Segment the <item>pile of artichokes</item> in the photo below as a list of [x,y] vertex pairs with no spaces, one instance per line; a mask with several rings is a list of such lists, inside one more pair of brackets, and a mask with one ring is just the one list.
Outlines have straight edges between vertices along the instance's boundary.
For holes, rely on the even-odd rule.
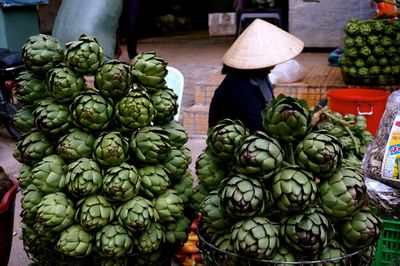
[[[264,130],[250,133],[239,120],[224,119],[209,129],[206,141],[207,145],[196,161],[196,172],[199,182],[194,196],[201,218],[199,229],[201,248],[205,262],[215,262],[219,265],[264,265],[254,260],[294,262],[332,259],[329,265],[347,265],[348,261],[341,258],[347,254],[359,251],[367,256],[356,257],[359,262],[371,260],[374,244],[380,236],[381,221],[366,205],[366,187],[363,174],[359,166],[345,163],[343,142],[325,129],[318,128],[313,120],[313,114],[304,100],[281,94],[269,102],[262,113]],[[220,253],[210,248],[211,243]]]
[[[56,38],[40,34],[29,38],[22,48],[23,59],[27,70],[17,78],[17,99],[23,106],[13,118],[14,125],[24,133],[16,145],[14,156],[22,165],[18,179],[22,190],[21,207],[22,226],[24,244],[32,257],[42,265],[68,265],[93,264],[94,258],[103,265],[141,265],[150,265],[154,262],[164,260],[168,261],[184,243],[190,231],[191,221],[189,200],[192,194],[193,176],[189,167],[191,160],[191,151],[185,145],[189,137],[183,127],[172,119],[177,112],[177,95],[166,85],[167,63],[154,52],[140,53],[129,64],[116,60],[104,61],[104,50],[95,38],[83,35],[79,39],[66,44],[64,49]],[[91,75],[94,79],[94,87],[89,86],[85,79]]]

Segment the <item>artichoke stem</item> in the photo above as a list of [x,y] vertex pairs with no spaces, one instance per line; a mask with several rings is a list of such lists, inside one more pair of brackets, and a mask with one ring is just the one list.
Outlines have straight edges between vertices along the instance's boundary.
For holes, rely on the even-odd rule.
[[335,122],[346,127],[351,126],[349,125],[351,124],[346,121],[338,118],[329,113],[328,109],[325,107],[323,111],[324,116],[325,115],[334,122]]
[[354,144],[356,153],[358,156],[359,152],[359,148],[357,143],[352,132],[348,126],[344,126],[345,129],[349,135],[351,139]]

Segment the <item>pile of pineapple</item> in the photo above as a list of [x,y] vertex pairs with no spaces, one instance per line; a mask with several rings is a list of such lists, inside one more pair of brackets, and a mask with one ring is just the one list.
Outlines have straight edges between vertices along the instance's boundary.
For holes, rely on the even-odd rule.
[[[128,64],[117,60],[104,61],[104,50],[95,38],[83,35],[77,40],[67,43],[64,48],[57,39],[49,35],[39,34],[29,38],[22,48],[22,56],[27,70],[21,73],[17,79],[17,101],[23,105],[13,119],[14,125],[23,133],[14,150],[14,156],[22,165],[18,179],[22,190],[21,207],[22,226],[24,246],[30,256],[42,265],[98,264],[105,265],[149,265],[163,261],[169,264],[171,258],[185,242],[190,231],[192,216],[189,201],[192,194],[193,177],[189,166],[191,162],[191,151],[186,145],[188,138],[186,131],[174,118],[178,110],[177,95],[166,85],[167,63],[154,52],[141,53]],[[88,85],[87,78],[94,80],[93,85]]]

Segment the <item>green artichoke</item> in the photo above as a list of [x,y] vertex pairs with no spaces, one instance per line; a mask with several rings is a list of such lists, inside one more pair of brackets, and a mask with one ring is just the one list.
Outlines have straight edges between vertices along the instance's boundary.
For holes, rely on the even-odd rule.
[[22,45],[21,52],[22,58],[27,69],[32,72],[36,74],[44,76],[49,70],[53,68],[64,60],[64,51],[59,40],[49,35],[43,34],[38,34],[29,37],[27,41]]
[[166,68],[167,64],[163,58],[158,57],[154,51],[140,53],[132,59],[131,64],[131,71],[137,82],[144,87],[148,87],[156,89],[165,87],[166,83],[165,78],[167,74],[168,70]]
[[152,199],[166,192],[166,191],[170,186],[171,184],[168,171],[163,165],[159,164],[152,164],[150,165],[146,165],[142,167],[138,168],[139,175],[141,179],[141,190],[144,195],[150,199]]
[[347,250],[359,250],[371,246],[376,243],[379,238],[380,234],[380,229],[382,224],[382,220],[371,212],[371,211],[368,207],[364,207],[358,211],[351,216],[350,219],[344,220],[342,224],[340,224],[339,229],[339,233],[341,237],[342,243]]
[[159,125],[170,140],[173,147],[180,148],[187,143],[188,139],[189,138],[185,128],[178,122],[173,120],[161,125]]
[[86,231],[93,231],[102,227],[110,223],[114,218],[115,214],[114,209],[111,203],[107,201],[105,197],[101,195],[90,195],[78,201],[78,208],[76,213],[75,218]]
[[322,252],[317,255],[314,259],[317,260],[322,260],[331,259],[333,260],[326,264],[319,263],[318,266],[326,265],[331,266],[339,266],[343,265],[344,262],[342,258],[347,255],[347,253],[343,246],[337,241],[335,240],[331,240],[327,245],[322,251]]
[[35,123],[37,128],[46,134],[53,135],[57,135],[65,133],[69,128],[69,122],[70,110],[68,106],[55,102],[52,98],[47,98],[37,102],[36,107],[33,112],[33,114],[35,117]]
[[48,71],[45,82],[47,86],[46,88],[49,95],[53,97],[59,102],[66,104],[70,103],[84,90],[85,80],[83,76],[77,73],[65,64],[62,64]]
[[182,216],[176,221],[170,222],[165,224],[164,229],[165,227],[165,234],[166,242],[167,242],[174,245],[180,245],[186,241],[188,237],[188,235],[191,230],[191,220],[184,216],[182,218]]
[[109,124],[112,120],[114,111],[112,102],[109,98],[105,98],[99,94],[95,92],[91,91],[87,91],[80,94],[79,96],[75,98],[74,102],[70,105],[72,122],[78,127],[86,131],[93,131],[104,130]]
[[52,154],[54,149],[52,142],[46,138],[45,134],[37,130],[32,130],[32,131],[21,136],[20,140],[16,144],[16,146],[13,152],[13,157],[18,161],[25,164],[33,165],[45,157]]
[[21,206],[22,210],[21,215],[26,223],[27,220],[28,221],[32,221],[33,224],[37,214],[38,206],[45,194],[34,185],[32,184],[28,186],[27,187],[27,188],[23,190],[21,198]]
[[242,122],[238,120],[224,119],[220,121],[215,126],[208,129],[206,142],[208,147],[220,160],[224,162],[228,162],[232,161],[234,154],[235,149],[239,146],[244,138],[250,133],[248,129],[244,126]]
[[116,223],[111,223],[113,224],[108,224],[103,227],[96,233],[95,238],[95,246],[94,250],[101,256],[106,257],[120,257],[125,256],[131,252],[133,246],[133,242],[130,236],[128,231],[121,225]]
[[278,230],[267,218],[255,216],[235,223],[232,228],[232,233],[231,238],[235,252],[247,256],[259,259],[267,259],[272,257],[278,248],[280,243]]
[[33,166],[31,175],[32,183],[41,191],[46,194],[61,191],[65,188],[66,184],[66,179],[65,162],[63,158],[58,155],[53,154],[43,158],[43,159]]
[[136,159],[143,163],[154,164],[162,162],[168,155],[171,149],[171,142],[168,138],[164,133],[162,128],[155,126],[145,126],[136,131],[131,135],[130,142],[130,146]]
[[269,101],[266,107],[262,112],[263,126],[267,134],[280,141],[291,142],[304,138],[311,130],[312,122],[312,113],[304,99],[299,99],[281,94],[277,97]]
[[115,108],[115,116],[117,121],[121,124],[124,129],[130,130],[134,130],[149,125],[153,120],[156,114],[153,102],[149,94],[143,90],[139,89],[136,89],[129,92],[116,103]]
[[26,133],[30,131],[34,128],[36,127],[35,122],[35,118],[33,114],[34,106],[25,105],[18,109],[17,112],[13,115],[12,120],[12,124],[13,124],[15,128],[24,133]]
[[178,196],[182,199],[182,202],[186,205],[189,201],[189,200],[193,193],[193,186],[194,178],[190,169],[187,169],[186,172],[181,178],[178,182],[172,184],[170,188],[176,191],[177,191]]
[[43,99],[44,96],[46,96],[46,89],[45,84],[42,77],[29,71],[23,71],[16,77],[15,84],[15,96],[18,101],[26,105],[30,105],[34,104],[38,100]]
[[147,230],[138,233],[138,235],[133,238],[134,246],[139,252],[144,254],[148,254],[155,251],[159,249],[159,248],[165,241],[165,230],[161,224],[154,222],[152,222]]
[[108,132],[102,132],[94,142],[93,147],[93,157],[100,165],[105,166],[115,166],[121,164],[129,158],[129,143],[128,138],[124,137],[120,132],[114,131]]
[[107,199],[114,202],[125,202],[135,197],[139,193],[141,185],[141,179],[139,175],[138,171],[135,166],[124,162],[117,166],[111,167],[106,169],[104,173],[103,183],[102,184],[103,192]]
[[78,40],[72,41],[65,44],[66,49],[65,52],[65,58],[68,64],[72,69],[78,73],[83,74],[95,74],[98,68],[101,67],[104,62],[104,49],[101,47],[96,38],[88,36],[82,34]]
[[106,97],[110,97],[114,99],[118,99],[124,97],[131,87],[132,82],[132,75],[130,71],[129,65],[123,62],[118,60],[113,59],[105,62],[96,72],[95,77],[94,84],[96,88],[102,95]]
[[280,210],[287,212],[298,212],[303,210],[312,203],[315,199],[317,191],[317,187],[316,182],[312,174],[296,166],[288,166],[283,168],[273,177],[272,188],[272,195],[276,204]]
[[21,189],[23,190],[29,186],[31,183],[32,185],[32,166],[24,164],[22,164],[19,170],[19,173],[17,177],[18,182]]
[[159,216],[159,222],[162,223],[173,222],[179,220],[183,215],[184,207],[182,199],[178,195],[176,191],[171,189],[168,189],[162,194],[157,197],[153,200],[155,209]]
[[154,106],[155,111],[156,109],[156,114],[153,121],[156,125],[164,124],[172,120],[177,113],[178,107],[178,102],[177,104],[178,97],[172,89],[166,88],[164,89],[160,89],[153,93],[151,96]]
[[103,177],[102,175],[102,171],[97,162],[92,159],[86,158],[82,158],[71,163],[67,166],[67,170],[66,179],[68,190],[72,195],[78,198],[86,196],[92,194],[96,193],[102,186],[102,181]]
[[226,233],[227,228],[229,228],[232,222],[229,216],[225,212],[221,205],[221,201],[217,191],[211,191],[210,194],[206,196],[200,207],[201,214],[203,226],[208,237],[212,241],[222,235]]
[[264,179],[268,179],[278,172],[282,164],[284,157],[284,153],[278,141],[270,137],[265,133],[261,131],[256,131],[255,133],[244,138],[241,145],[234,151],[234,159],[237,166],[235,169],[239,172],[245,174],[258,176]]
[[366,186],[363,175],[360,171],[353,167],[342,167],[332,174],[329,178],[322,180],[319,184],[319,191],[320,205],[326,215],[339,219],[345,219],[363,206],[366,199]]
[[295,213],[283,218],[281,222],[280,232],[280,236],[284,243],[291,249],[298,252],[299,257],[312,257],[321,252],[326,246],[328,242],[328,235],[330,228],[330,224],[329,222],[321,210],[317,208],[308,208],[300,213]]
[[252,217],[261,214],[265,211],[266,204],[271,200],[270,195],[259,180],[247,176],[243,174],[231,174],[223,180],[219,189],[219,194],[222,208],[225,210],[228,216],[239,218]]
[[[294,253],[289,250],[282,244],[281,244],[272,257],[271,260],[275,261],[292,262],[296,262],[297,260]],[[280,266],[284,266],[286,264],[277,264]]]
[[75,212],[74,205],[72,200],[68,199],[65,193],[61,192],[56,192],[45,195],[40,202],[38,206],[37,214],[36,219],[37,223],[42,225],[46,227],[45,228],[55,232],[60,232],[74,223],[74,218]]
[[56,245],[57,250],[68,256],[76,257],[80,258],[88,256],[92,251],[93,246],[92,245],[92,235],[84,230],[80,225],[72,225],[61,232],[60,237]]
[[191,157],[188,157],[188,154],[184,152],[185,147],[181,149],[178,149],[174,147],[173,146],[165,159],[164,159],[162,163],[164,167],[165,167],[169,174],[169,180],[170,178],[172,184],[179,181],[181,177],[185,174],[187,169],[188,169],[191,162]]
[[120,224],[127,228],[132,232],[144,231],[148,229],[151,223],[158,220],[158,215],[154,208],[152,202],[143,197],[139,196],[135,196],[135,197],[119,206],[116,211],[116,215]]
[[305,170],[310,171],[319,177],[324,178],[329,178],[335,170],[339,168],[343,155],[342,148],[341,144],[338,139],[330,135],[323,131],[313,131],[306,136],[296,147],[295,155],[296,161],[299,166]]
[[198,157],[196,161],[195,168],[196,175],[199,180],[204,187],[209,191],[217,189],[223,179],[227,177],[229,173],[228,169],[221,162],[209,149],[205,149]]
[[58,144],[56,148],[56,153],[65,159],[69,161],[73,161],[77,160],[81,158],[92,158],[93,146],[94,140],[95,142],[95,137],[91,133],[83,131],[78,128],[73,128],[58,140]]

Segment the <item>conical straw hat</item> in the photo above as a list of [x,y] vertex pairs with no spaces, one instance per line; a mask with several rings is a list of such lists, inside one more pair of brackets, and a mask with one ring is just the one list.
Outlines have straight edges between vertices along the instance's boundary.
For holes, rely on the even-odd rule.
[[304,46],[303,41],[274,25],[267,22],[261,19],[255,19],[239,36],[225,54],[222,59],[224,64],[230,67],[238,69],[258,69],[273,66],[293,58],[301,52]]

